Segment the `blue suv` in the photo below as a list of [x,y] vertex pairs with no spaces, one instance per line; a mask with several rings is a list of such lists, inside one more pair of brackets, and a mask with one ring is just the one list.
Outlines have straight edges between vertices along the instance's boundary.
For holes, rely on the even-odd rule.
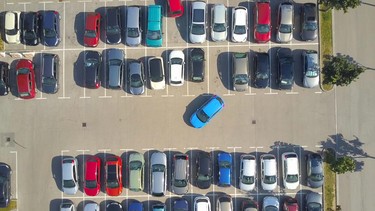
[[191,125],[195,128],[201,128],[205,126],[215,115],[221,111],[224,106],[224,102],[223,101],[219,96],[214,95],[206,102],[195,112],[193,114],[190,119],[190,121]]
[[232,161],[232,157],[229,153],[223,152],[219,153],[218,154],[218,160],[219,174],[218,185],[222,187],[227,187],[231,186],[231,175]]
[[40,28],[39,26],[40,31],[40,35],[41,43],[42,43],[47,46],[58,46],[61,40],[60,33],[60,18],[61,20],[60,14],[56,11],[43,11],[39,13]]

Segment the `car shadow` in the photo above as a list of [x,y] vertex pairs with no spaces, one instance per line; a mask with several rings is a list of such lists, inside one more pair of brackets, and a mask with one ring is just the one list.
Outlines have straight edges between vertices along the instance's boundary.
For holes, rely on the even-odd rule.
[[34,64],[35,78],[36,88],[41,92],[43,92],[42,87],[42,68],[41,70],[42,63],[42,59],[43,53],[36,53],[32,59]]
[[271,58],[270,61],[271,76],[270,81],[270,88],[278,90],[279,88],[278,81],[277,83],[278,73],[278,67],[277,54],[277,50],[281,47],[273,47],[268,50],[269,57]]
[[231,55],[232,57],[232,52],[223,52],[219,54],[217,58],[217,69],[219,77],[224,87],[228,90],[234,90],[232,89],[231,76],[231,71],[232,67],[231,62],[232,62]]
[[80,45],[84,46],[84,36],[85,24],[86,16],[88,12],[80,12],[75,16],[74,23],[74,33],[75,31],[77,41]]
[[302,29],[301,26],[303,20],[302,19],[302,15],[301,17],[303,5],[302,3],[297,3],[293,2],[294,8],[294,24],[293,39],[300,41],[304,41],[301,38],[300,34]]
[[173,193],[172,190],[172,175],[174,170],[173,168],[174,162],[174,158],[173,160],[174,155],[178,154],[182,154],[182,152],[170,150],[165,151],[164,152],[167,156],[167,170],[168,168],[167,175],[167,190]]
[[70,157],[72,156],[63,156],[59,155],[52,158],[51,163],[51,171],[52,177],[53,177],[57,188],[61,191],[63,191],[62,186],[62,160],[65,158]]
[[106,11],[106,7],[100,7],[95,10],[96,13],[100,13],[101,17],[100,22],[100,37],[99,39],[104,43],[106,43],[106,36],[105,29],[106,25],[105,21]]
[[175,23],[178,30],[182,39],[187,43],[189,42],[189,36],[188,38],[189,30],[189,26],[191,2],[189,1],[182,1],[182,4],[185,9],[184,8],[184,13],[181,17],[175,18]]
[[6,42],[5,35],[5,17],[6,11],[2,11],[4,12],[0,12],[0,31],[1,39],[5,42]]
[[9,80],[10,92],[13,96],[18,97],[19,97],[18,89],[17,85],[16,72],[16,66],[19,60],[20,59],[16,59],[9,63]]
[[193,113],[202,105],[209,99],[214,95],[206,93],[198,96],[186,106],[186,109],[183,115],[183,119],[186,124],[190,126],[191,126],[190,122],[190,118]]
[[74,62],[73,67],[73,74],[74,80],[76,84],[77,85],[81,87],[85,87],[85,78],[84,63],[85,51],[81,51],[83,52],[80,52],[77,58],[76,62]]
[[52,199],[50,202],[49,206],[49,210],[52,211],[60,210],[60,205],[63,203],[74,203],[70,200],[66,199]]
[[81,193],[86,193],[84,192],[85,172],[85,167],[86,162],[85,162],[90,155],[84,154],[80,154],[76,156],[76,158],[79,164],[81,164],[82,165],[78,165],[78,171],[79,185],[79,191],[83,192]]
[[302,65],[302,52],[305,50],[301,49],[294,49],[292,52],[293,57],[294,61],[294,80],[295,84],[301,87],[305,87],[303,85],[303,69],[304,67]]

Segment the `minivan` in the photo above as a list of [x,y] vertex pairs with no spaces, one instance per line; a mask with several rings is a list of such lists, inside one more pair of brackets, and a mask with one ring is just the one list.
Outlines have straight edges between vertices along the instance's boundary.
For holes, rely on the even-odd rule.
[[146,38],[146,45],[150,47],[161,47],[162,45],[162,33],[163,35],[162,28],[162,9],[161,5],[149,5],[148,8],[148,20]]
[[127,8],[126,37],[126,44],[130,46],[137,46],[141,43],[142,35],[141,22],[142,24],[142,15],[141,8],[136,6],[131,6]]

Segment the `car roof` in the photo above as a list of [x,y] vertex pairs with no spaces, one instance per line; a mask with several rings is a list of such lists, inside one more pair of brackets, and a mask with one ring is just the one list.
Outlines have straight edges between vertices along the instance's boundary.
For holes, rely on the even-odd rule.
[[307,19],[307,21],[318,21],[316,20],[317,16],[317,9],[316,4],[312,3],[306,3],[302,6],[304,6],[304,9],[305,15]]
[[187,168],[189,160],[185,159],[184,159],[181,157],[180,157],[176,159],[174,165],[174,177],[177,179],[186,179],[187,173]]
[[169,6],[171,11],[177,11],[182,9],[183,5],[182,6],[181,0],[168,0],[169,2]]
[[127,27],[130,28],[138,28],[140,23],[139,22],[140,11],[141,11],[140,7],[136,6],[130,6],[128,7],[127,8]]
[[280,4],[280,8],[281,14],[280,13],[281,18],[280,23],[285,24],[293,24],[293,4],[288,2],[284,2]]
[[73,179],[73,175],[72,173],[74,166],[77,161],[75,158],[64,158],[63,160],[62,169],[62,173],[63,179],[67,180],[69,179]]
[[218,111],[222,109],[223,105],[224,105],[222,100],[216,96],[215,96],[211,98],[203,108],[203,110],[207,115],[211,117]]
[[163,67],[163,61],[161,57],[154,57],[149,59],[149,70],[151,75],[163,76],[164,72]]
[[95,29],[97,18],[97,13],[93,12],[89,12],[86,17],[86,25],[85,23],[86,29],[92,30],[95,30],[96,28]]
[[[192,11],[193,15],[192,16],[193,22],[200,23],[205,21],[205,19],[206,13],[205,15],[206,7],[206,3],[202,1],[197,1],[192,3]],[[204,13],[197,13],[197,11],[201,11]]]
[[245,7],[239,6],[235,8],[235,24],[238,25],[246,25],[246,21],[248,17],[247,16],[247,9]]
[[270,3],[268,2],[257,2],[258,14],[258,23],[261,24],[270,24],[271,20],[271,12]]
[[117,15],[119,12],[119,11],[118,7],[110,7],[106,8],[106,16],[107,24],[111,26],[116,26],[120,23],[118,23]]
[[267,155],[262,157],[264,165],[264,174],[267,175],[276,175],[277,171],[277,166],[275,157],[273,155],[271,156]]
[[[162,9],[161,5],[149,5],[148,8],[148,22],[160,22],[161,20],[162,15],[161,12],[162,14]],[[159,23],[158,25],[160,25]]]
[[[98,169],[98,165],[96,161],[92,159],[91,160],[87,160],[86,165],[86,178],[84,179],[89,180],[96,180],[96,173]],[[100,166],[99,167],[100,169]]]
[[24,29],[31,30],[33,30],[36,25],[37,15],[35,12],[26,12],[24,15],[23,21],[23,25]]
[[233,68],[234,74],[248,74],[248,63],[249,65],[247,53],[235,53],[233,54],[234,70]]
[[248,160],[250,159],[243,159],[243,174],[246,175],[255,175],[256,167],[256,160],[254,159]]
[[55,56],[57,55],[51,54],[43,54],[42,58],[43,63],[42,64],[43,69],[43,73],[42,73],[44,77],[54,77],[54,64]]
[[299,171],[298,157],[296,153],[285,153],[282,155],[283,157],[284,160],[285,158],[287,166],[287,174],[299,174],[299,173],[298,169]]
[[54,28],[55,19],[56,19],[55,15],[55,11],[45,11],[42,13],[43,17],[42,21],[43,23],[43,28]]
[[226,21],[226,6],[223,4],[215,4],[213,8],[214,12],[214,17],[212,18],[214,18],[213,22],[216,23],[225,23]]

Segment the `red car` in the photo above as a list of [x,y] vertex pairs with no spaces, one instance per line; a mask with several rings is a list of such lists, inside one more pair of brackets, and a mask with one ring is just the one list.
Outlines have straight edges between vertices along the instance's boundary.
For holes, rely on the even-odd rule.
[[16,76],[18,91],[19,97],[25,99],[30,99],[34,98],[36,94],[35,86],[35,78],[34,65],[32,61],[27,59],[21,59],[17,62],[16,67],[16,72],[17,78]]
[[106,191],[109,196],[117,196],[121,194],[122,192],[122,161],[120,157],[116,156],[111,156],[106,160],[105,169],[106,174],[105,175]]
[[283,207],[283,211],[298,211],[299,209],[298,203],[296,199],[295,198],[287,197],[284,202]]
[[84,192],[89,196],[96,196],[100,191],[100,175],[101,161],[99,157],[95,156],[90,156],[86,161],[85,177],[84,186]]
[[101,19],[100,13],[97,13],[91,12],[87,14],[86,19],[84,37],[84,42],[85,46],[91,47],[95,47],[98,45],[100,34],[100,17]]
[[168,16],[173,17],[180,17],[182,16],[184,12],[184,8],[181,2],[181,0],[170,0],[166,1],[168,2],[169,9],[168,14]]
[[254,8],[254,22],[255,20],[254,27],[254,39],[258,42],[262,43],[267,42],[270,40],[271,36],[271,9],[269,0],[258,0]]

